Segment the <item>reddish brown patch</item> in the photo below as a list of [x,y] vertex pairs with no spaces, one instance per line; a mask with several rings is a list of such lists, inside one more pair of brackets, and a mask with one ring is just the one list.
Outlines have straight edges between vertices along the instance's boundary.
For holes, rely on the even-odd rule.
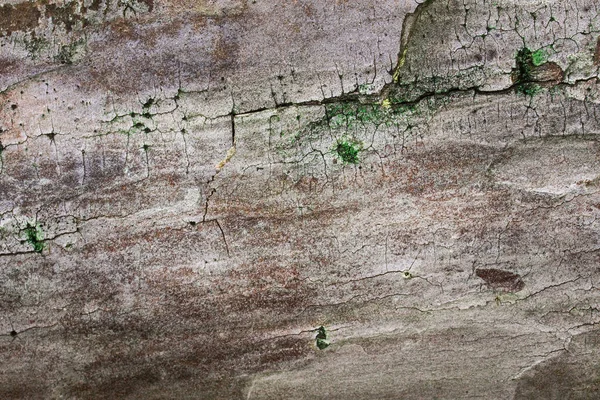
[[322,188],[323,183],[320,184],[319,179],[313,176],[302,176],[295,182],[294,187],[295,189],[301,192],[308,193],[312,193],[317,191],[317,190]]
[[476,275],[482,279],[492,288],[496,290],[500,290],[510,292],[517,292],[523,289],[525,285],[520,275],[508,271],[496,269],[476,269]]
[[[161,341],[151,332],[149,339],[156,345],[144,344],[143,349],[146,354],[128,355],[130,362],[142,358],[158,362],[158,354],[169,359],[160,361],[160,365],[175,365],[179,368],[192,371],[196,374],[230,370],[243,371],[258,371],[273,367],[278,363],[301,358],[311,351],[311,342],[299,337],[281,337],[277,339],[268,339],[273,334],[264,334],[276,328],[281,329],[289,325],[289,315],[305,306],[313,295],[294,267],[284,268],[271,260],[259,260],[254,264],[236,266],[234,270],[215,276],[210,276],[200,270],[164,268],[147,272],[145,279],[145,305],[153,310],[151,319],[156,319],[164,334],[168,334],[169,340]],[[181,348],[171,352],[172,343],[179,343]],[[106,360],[105,365],[115,365],[115,360]],[[152,332],[152,321],[148,320],[146,324]],[[226,328],[232,326],[240,327],[234,330]]]
[[0,384],[0,397],[4,400],[30,399],[32,400],[49,398],[49,391],[46,382],[41,381],[38,377],[33,377],[32,374],[26,374],[18,376],[12,374],[7,376],[5,374],[2,384]]
[[239,292],[230,299],[233,311],[249,311],[257,309],[286,310],[286,312],[306,306],[308,300],[313,294],[305,285],[296,266],[286,266],[280,265],[274,260],[266,260],[260,259],[251,265],[243,265],[240,269],[231,270],[227,279],[232,291]]
[[483,179],[488,163],[496,153],[497,150],[483,146],[449,144],[442,147],[421,150],[408,154],[406,159],[409,163],[402,162],[397,165],[390,165],[391,172],[402,179],[402,183],[405,191],[413,195],[428,195],[439,194],[444,191],[458,189],[472,183],[477,179]]
[[269,341],[268,344],[268,348],[262,348],[259,353],[260,355],[259,361],[261,365],[272,366],[278,363],[297,359],[311,351],[310,342],[304,339],[295,337],[285,337],[277,340]]
[[[84,91],[109,90],[117,94],[128,94],[139,89],[147,84],[147,76],[151,76],[159,82],[166,85],[171,84],[177,75],[177,68],[176,58],[170,50],[157,50],[157,41],[178,36],[183,23],[196,26],[195,18],[190,18],[191,22],[180,19],[154,24],[157,19],[153,14],[140,15],[134,20],[118,18],[106,24],[106,29],[110,32],[106,40],[94,42],[91,46],[91,53],[98,54],[102,62],[95,63],[87,72],[90,78],[81,84]],[[103,57],[113,53],[115,48],[126,48],[119,57]],[[135,46],[128,46],[133,41],[137,42]],[[122,60],[127,60],[125,68]],[[122,71],[115,75],[114,70]],[[202,19],[197,24],[202,25]]]
[[214,49],[212,53],[213,59],[216,64],[223,66],[235,62],[237,58],[238,47],[236,43],[230,39],[227,38],[223,35],[219,35],[216,39],[214,43]]
[[46,5],[45,18],[51,18],[55,26],[60,24],[64,26],[67,32],[71,32],[76,23],[80,22],[83,20],[82,16],[77,13],[77,2],[66,3],[64,6],[59,6],[55,4],[50,4]]
[[9,72],[15,70],[18,66],[19,65],[16,60],[12,59],[0,58],[0,75],[8,75]]
[[131,40],[138,39],[138,34],[136,30],[133,22],[123,18],[119,18],[111,22],[110,29],[113,35],[111,39],[112,41],[121,39],[122,40]]
[[36,3],[27,2],[23,2],[15,5],[0,5],[0,35],[9,35],[14,32],[23,31],[28,31],[32,30],[38,26],[38,21],[41,15]]

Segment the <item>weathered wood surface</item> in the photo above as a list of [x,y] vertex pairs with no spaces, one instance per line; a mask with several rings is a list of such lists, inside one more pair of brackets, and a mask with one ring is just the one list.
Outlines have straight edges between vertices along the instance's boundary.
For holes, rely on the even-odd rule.
[[599,7],[596,1],[431,0],[423,4],[397,0],[212,0],[36,0],[4,0],[0,12],[0,399],[596,399],[600,397],[600,241],[600,164]]

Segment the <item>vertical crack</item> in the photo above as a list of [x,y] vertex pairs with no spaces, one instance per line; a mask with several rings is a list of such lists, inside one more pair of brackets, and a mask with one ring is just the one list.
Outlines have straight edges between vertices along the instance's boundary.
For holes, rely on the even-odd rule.
[[190,174],[189,173],[190,162],[187,145],[186,133],[186,129],[184,128],[183,127],[180,131],[181,134],[183,139],[185,156],[186,158],[186,175]]
[[230,115],[231,121],[232,141],[231,147],[235,147],[235,137],[236,133],[235,130],[235,126],[236,108],[235,99],[232,92],[231,94],[232,98],[232,107]]
[[220,231],[224,242],[228,258],[229,256],[230,258],[230,253],[228,244],[224,232],[220,223],[218,220],[219,219],[214,219],[214,220]]
[[81,185],[83,186],[85,184],[86,170],[86,162],[85,155],[86,153],[84,149],[81,150],[82,158],[82,163],[83,173]]
[[[6,148],[2,143],[0,140],[0,175],[2,174],[4,165],[3,157],[3,153]],[[0,131],[1,133],[1,128]]]
[[232,140],[232,147],[236,146],[235,145],[235,137],[236,133],[235,124],[235,113],[232,109],[231,118],[231,122]]

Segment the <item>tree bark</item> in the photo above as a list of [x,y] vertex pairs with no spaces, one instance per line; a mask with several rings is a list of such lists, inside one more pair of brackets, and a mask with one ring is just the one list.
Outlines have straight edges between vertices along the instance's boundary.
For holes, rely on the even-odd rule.
[[595,399],[600,397],[600,243],[600,152],[599,18],[597,1],[431,0],[419,3],[390,0],[272,0],[71,0],[10,0],[0,7],[0,342],[0,399]]

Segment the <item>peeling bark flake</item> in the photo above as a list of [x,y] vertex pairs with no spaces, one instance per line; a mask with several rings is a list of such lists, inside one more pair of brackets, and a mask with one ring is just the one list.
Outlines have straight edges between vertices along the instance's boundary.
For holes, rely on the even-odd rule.
[[517,292],[523,289],[525,285],[520,275],[507,271],[496,269],[476,269],[476,275],[485,281],[488,286],[495,290],[499,290],[509,292]]

